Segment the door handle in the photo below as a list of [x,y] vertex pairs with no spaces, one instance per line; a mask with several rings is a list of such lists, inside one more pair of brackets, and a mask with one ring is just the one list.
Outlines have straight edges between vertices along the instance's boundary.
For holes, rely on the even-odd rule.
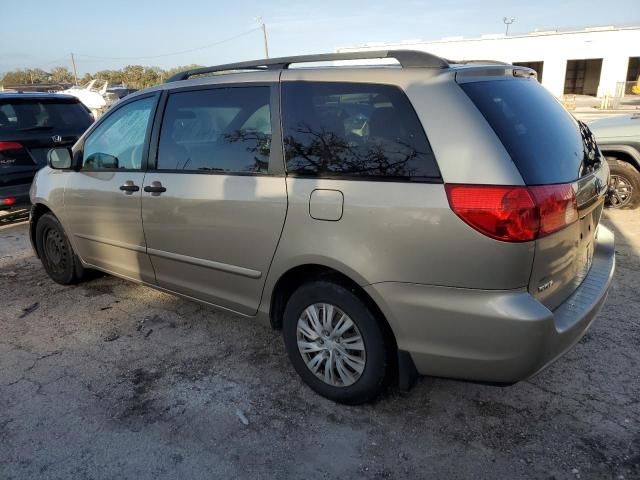
[[134,184],[133,181],[127,180],[124,184],[119,187],[119,189],[129,195],[140,190],[140,187]]
[[166,188],[162,186],[161,182],[157,181],[152,181],[151,185],[145,186],[143,190],[148,193],[152,193],[152,195],[156,196],[164,192],[166,192]]

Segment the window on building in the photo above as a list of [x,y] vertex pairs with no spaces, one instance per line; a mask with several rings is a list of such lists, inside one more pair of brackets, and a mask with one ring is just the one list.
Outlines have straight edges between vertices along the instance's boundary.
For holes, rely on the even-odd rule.
[[568,60],[566,69],[564,94],[572,94],[596,96],[600,81],[600,77],[603,59]]
[[284,82],[283,87],[283,122],[287,172],[299,176],[382,178],[389,180],[427,180],[439,177],[439,172],[432,152],[421,124],[412,106],[404,93],[395,86],[371,84],[327,82]]
[[630,57],[628,65],[626,83],[625,94],[636,94],[640,95],[640,57]]

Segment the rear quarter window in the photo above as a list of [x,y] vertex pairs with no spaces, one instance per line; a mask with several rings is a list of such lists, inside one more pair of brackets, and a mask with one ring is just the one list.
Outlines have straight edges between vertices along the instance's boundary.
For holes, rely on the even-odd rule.
[[535,80],[518,79],[512,80],[483,81],[463,83],[461,87],[481,112],[500,140],[516,165],[526,184],[531,185],[573,182],[578,179],[582,170],[585,153],[583,140],[577,122],[551,94]]
[[405,94],[397,86],[355,83],[293,81],[283,83],[283,123],[287,173],[298,176],[321,177],[345,177],[365,179],[424,181],[439,179],[439,171],[423,128],[413,108]]

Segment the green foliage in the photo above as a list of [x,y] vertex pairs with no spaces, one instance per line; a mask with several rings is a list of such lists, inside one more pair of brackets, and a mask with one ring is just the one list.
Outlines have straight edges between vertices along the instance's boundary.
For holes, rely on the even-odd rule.
[[[202,67],[198,65],[189,65],[176,67],[165,70],[158,67],[151,67],[139,65],[130,65],[118,70],[104,70],[91,74],[86,74],[77,80],[81,84],[85,84],[94,79],[102,81],[106,80],[111,84],[123,84],[130,88],[140,89],[149,87],[163,82],[171,76],[184,70]],[[73,73],[66,67],[53,67],[48,73],[41,69],[21,69],[7,72],[0,79],[0,84],[7,85],[17,85],[51,83],[74,83]]]

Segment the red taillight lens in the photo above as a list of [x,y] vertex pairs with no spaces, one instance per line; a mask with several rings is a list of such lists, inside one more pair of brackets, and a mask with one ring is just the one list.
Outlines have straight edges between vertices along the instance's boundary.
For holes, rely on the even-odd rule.
[[15,204],[15,198],[11,197],[6,197],[8,198],[0,199],[0,206],[10,206]]
[[578,217],[577,203],[574,190],[572,184],[563,184],[559,185],[535,186],[529,188],[536,200],[540,214],[540,237],[553,233],[577,221]]
[[533,240],[539,228],[539,220],[537,216],[535,201],[526,187],[480,186],[448,184],[446,189],[450,204],[453,210],[461,219],[480,232],[492,238],[505,241],[520,242]]
[[554,232],[574,222],[578,218],[575,196],[571,185],[555,185],[536,187],[447,184],[445,187],[451,208],[461,219],[478,231],[494,239],[510,242],[526,242]]
[[0,152],[4,151],[13,150],[18,150],[23,148],[23,147],[20,143],[16,142],[8,141],[0,141]]

